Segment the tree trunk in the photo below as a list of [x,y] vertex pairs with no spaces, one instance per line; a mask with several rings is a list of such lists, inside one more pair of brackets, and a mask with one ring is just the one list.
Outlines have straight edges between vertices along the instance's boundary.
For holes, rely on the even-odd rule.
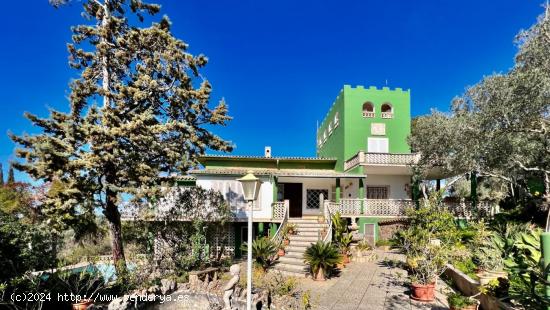
[[123,246],[122,233],[121,220],[120,213],[116,204],[116,194],[109,190],[108,190],[106,194],[107,198],[106,204],[105,215],[108,222],[111,236],[112,244],[112,255],[115,268],[117,276],[117,280],[124,280],[127,274],[127,270]]

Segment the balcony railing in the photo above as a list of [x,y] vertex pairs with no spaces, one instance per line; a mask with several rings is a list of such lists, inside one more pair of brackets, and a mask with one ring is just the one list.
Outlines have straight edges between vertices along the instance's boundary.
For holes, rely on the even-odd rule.
[[373,112],[363,111],[363,117],[366,118],[374,118],[375,116],[375,112]]
[[[338,203],[329,201],[325,201],[324,207],[329,208],[331,215],[339,211],[342,216],[349,217],[362,216],[385,217],[401,217],[406,215],[406,209],[414,207],[415,205],[414,201],[403,199],[341,199]],[[474,210],[470,202],[463,201],[461,202],[445,202],[446,209],[450,211],[458,218],[470,218],[474,216]],[[486,217],[492,217],[499,212],[498,205],[487,201],[482,201],[477,204],[477,208],[479,215]]]
[[394,118],[393,117],[393,113],[391,112],[382,112],[381,114],[381,118],[388,119]]
[[359,165],[383,165],[404,166],[411,165],[417,163],[420,157],[419,153],[404,154],[382,153],[369,153],[361,151],[346,161],[344,163],[344,168],[346,171],[350,169],[354,168]]

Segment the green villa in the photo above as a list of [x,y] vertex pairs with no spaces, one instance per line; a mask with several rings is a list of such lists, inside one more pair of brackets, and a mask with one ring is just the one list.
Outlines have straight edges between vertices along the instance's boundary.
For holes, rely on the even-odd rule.
[[[411,164],[418,160],[418,154],[412,153],[406,141],[411,129],[410,90],[344,85],[317,131],[317,157],[272,156],[270,147],[266,145],[264,156],[206,155],[199,160],[204,168],[191,171],[189,175],[181,178],[180,185],[193,185],[222,192],[236,219],[226,227],[224,247],[240,257],[240,245],[246,240],[247,230],[246,222],[250,212],[243,198],[242,188],[237,179],[250,171],[261,180],[259,195],[253,206],[254,236],[271,236],[277,243],[282,241],[282,228],[289,223],[296,224],[299,234],[292,236],[285,256],[280,258],[276,268],[297,275],[304,275],[307,271],[303,263],[302,255],[308,245],[320,239],[330,240],[331,215],[338,212],[348,220],[358,236],[374,244],[377,240],[390,238],[394,231],[400,228],[405,209],[414,205]],[[433,174],[432,179],[442,178]]]

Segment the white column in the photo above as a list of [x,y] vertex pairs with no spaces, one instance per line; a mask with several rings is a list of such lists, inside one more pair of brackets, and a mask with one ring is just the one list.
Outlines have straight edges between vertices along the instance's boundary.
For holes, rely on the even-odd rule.
[[252,230],[252,226],[253,210],[252,201],[247,202],[249,209],[248,224],[247,247],[247,310],[251,310],[252,302]]

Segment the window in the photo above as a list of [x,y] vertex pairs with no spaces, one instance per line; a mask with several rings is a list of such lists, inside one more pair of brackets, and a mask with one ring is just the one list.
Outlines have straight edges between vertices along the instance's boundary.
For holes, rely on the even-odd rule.
[[365,102],[363,105],[362,109],[363,113],[363,117],[368,118],[372,118],[375,116],[375,112],[373,103],[371,102]]
[[328,198],[328,190],[324,189],[307,189],[306,192],[306,208],[309,209],[319,209],[320,207],[320,200],[322,194],[323,200],[329,199]]
[[373,246],[375,245],[376,233],[376,227],[374,223],[368,223],[364,224],[364,238],[369,244],[369,245]]
[[367,186],[367,199],[388,199],[389,193],[389,186]]
[[340,113],[336,112],[334,118],[334,127],[336,128],[338,126],[339,122],[339,114]]
[[389,151],[389,145],[388,138],[368,138],[368,144],[367,149],[369,153],[388,153]]
[[332,132],[333,128],[332,123],[330,123],[328,124],[328,128],[329,136]]
[[391,104],[386,102],[381,107],[381,117],[384,118],[393,118],[393,109]]

